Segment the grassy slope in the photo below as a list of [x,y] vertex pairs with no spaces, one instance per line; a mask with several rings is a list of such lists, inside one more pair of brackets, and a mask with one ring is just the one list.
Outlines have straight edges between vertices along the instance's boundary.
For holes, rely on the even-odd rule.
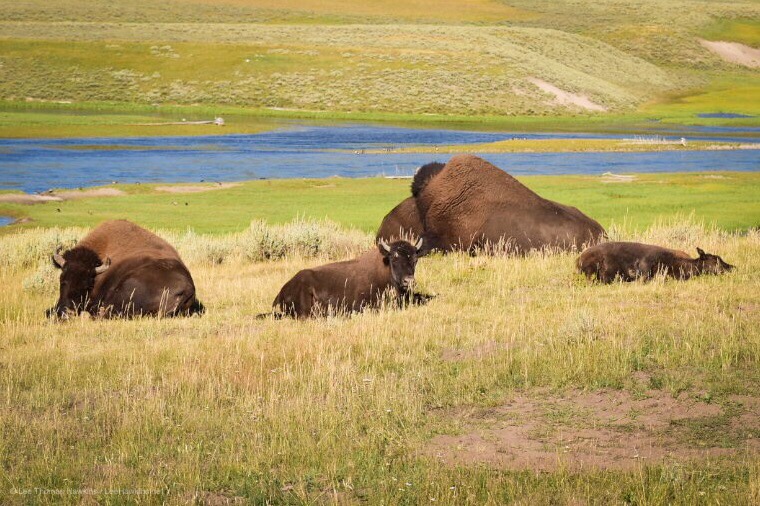
[[[385,214],[409,193],[409,181],[377,178],[357,179],[332,178],[323,180],[280,180],[247,182],[235,188],[190,194],[170,194],[153,191],[151,185],[118,186],[131,194],[123,197],[94,198],[32,205],[0,204],[0,213],[19,217],[27,216],[35,220],[22,227],[82,225],[91,226],[107,219],[126,218],[154,228],[193,229],[200,233],[221,233],[243,230],[252,220],[263,219],[271,223],[285,223],[297,218],[321,219],[327,218],[344,226],[371,232],[375,230]],[[628,228],[644,228],[660,218],[694,214],[696,218],[730,230],[743,230],[760,225],[760,175],[755,173],[711,173],[704,174],[639,175],[634,183],[604,183],[596,176],[531,176],[518,178],[544,197],[576,206],[608,227],[613,223]],[[0,229],[7,234],[11,229]]]
[[[0,503],[19,504],[35,501],[78,504],[83,495],[42,496],[32,489],[92,489],[86,500],[121,503],[136,498],[108,495],[107,489],[145,489],[151,495],[137,498],[154,504],[217,503],[239,497],[255,503],[402,504],[522,504],[634,503],[639,504],[757,504],[760,487],[757,454],[743,452],[759,428],[739,423],[744,412],[732,395],[757,395],[760,333],[757,293],[760,251],[757,233],[742,238],[706,231],[685,221],[622,238],[651,241],[689,249],[696,241],[740,267],[733,274],[690,281],[606,286],[589,285],[572,272],[573,255],[489,258],[454,255],[424,259],[417,270],[422,290],[439,294],[428,306],[319,321],[256,320],[253,315],[267,309],[278,288],[299,268],[324,262],[325,258],[295,257],[265,262],[226,258],[219,265],[205,260],[205,248],[226,239],[219,236],[206,245],[199,237],[169,236],[187,260],[208,311],[202,318],[50,323],[40,317],[55,298],[56,281],[45,252],[64,237],[78,237],[83,231],[31,231],[4,238],[0,284],[14,289],[0,291],[0,393],[2,442],[0,446]],[[650,387],[671,396],[706,399],[732,415],[684,421],[667,429],[685,449],[717,445],[735,455],[687,461],[677,458],[624,471],[508,472],[481,466],[446,467],[424,450],[435,434],[456,434],[462,430],[454,413],[492,410],[517,395],[533,397],[580,388],[592,392],[607,388],[622,389],[642,397]],[[555,429],[586,427],[582,417],[567,428],[566,413],[557,413]],[[642,390],[635,377],[651,375],[650,384]],[[451,349],[463,352],[458,360],[444,358]],[[642,413],[631,412],[630,423],[636,425]]]
[[[759,83],[757,73],[723,62],[696,42],[698,36],[751,43],[758,39],[758,6],[751,2],[697,2],[685,0],[630,2],[511,1],[508,5],[477,0],[439,4],[432,10],[427,2],[297,2],[289,3],[192,1],[93,6],[80,0],[46,2],[32,1],[8,6],[0,16],[0,30],[3,61],[0,70],[0,98],[62,100],[231,105],[257,108],[274,107],[342,113],[413,115],[424,120],[429,113],[473,115],[565,115],[580,111],[548,104],[551,98],[524,80],[529,76],[539,77],[569,91],[583,94],[615,111],[643,118],[652,116],[684,123],[756,124],[757,119],[705,120],[694,117],[699,112],[733,112],[757,115]],[[48,23],[52,21],[101,21],[95,25]],[[232,24],[241,22],[264,23],[257,25]],[[102,22],[136,23],[107,25]]]

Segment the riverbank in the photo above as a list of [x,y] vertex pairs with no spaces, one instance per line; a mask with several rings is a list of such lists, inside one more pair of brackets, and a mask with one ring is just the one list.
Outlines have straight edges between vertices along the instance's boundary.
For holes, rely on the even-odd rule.
[[445,146],[416,146],[400,148],[367,150],[366,153],[420,153],[443,154],[468,153],[544,153],[585,152],[592,153],[615,152],[628,153],[674,151],[714,151],[737,150],[760,150],[760,143],[752,143],[701,141],[690,141],[685,138],[678,140],[669,140],[659,136],[632,136],[627,139],[529,139],[517,137],[507,140],[490,143],[449,145]]
[[[22,228],[38,227],[91,226],[108,219],[127,218],[149,227],[176,230],[191,230],[206,234],[237,232],[248,227],[251,221],[261,219],[273,224],[282,224],[298,219],[330,220],[343,226],[373,233],[387,212],[409,195],[409,179],[369,178],[286,179],[247,181],[226,187],[219,183],[189,184],[113,184],[98,190],[88,189],[46,192],[47,200],[25,194],[8,192],[0,194],[0,215],[11,216],[24,222],[0,228],[0,235]],[[518,176],[519,180],[544,197],[578,207],[607,227],[616,226],[628,229],[641,229],[664,219],[693,215],[694,219],[728,230],[741,231],[757,226],[760,221],[760,172],[711,172],[705,173],[651,174],[630,174],[628,178],[613,175],[537,176]],[[24,199],[41,202],[36,204],[20,203]]]
[[[0,101],[0,139],[115,137],[192,136],[257,133],[277,129],[295,121],[306,121],[322,124],[372,123],[415,128],[437,128],[485,131],[595,133],[688,136],[691,127],[725,127],[747,129],[760,127],[760,116],[752,112],[749,116],[711,115],[700,111],[715,111],[721,104],[704,103],[704,108],[698,105],[680,106],[653,105],[640,110],[626,113],[594,114],[520,115],[515,116],[443,114],[414,114],[379,112],[352,112],[273,108],[250,108],[220,105],[153,105],[100,102],[35,101],[27,102]],[[224,118],[224,125],[208,124],[188,124],[197,121],[209,121],[219,117]]]

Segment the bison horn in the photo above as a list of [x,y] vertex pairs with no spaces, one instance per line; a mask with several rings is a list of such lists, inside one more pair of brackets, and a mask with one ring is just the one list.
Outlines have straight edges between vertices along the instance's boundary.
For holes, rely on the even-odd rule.
[[414,246],[418,253],[420,251],[423,245],[423,238],[421,237],[419,237]]
[[52,258],[55,266],[59,268],[63,268],[66,262],[65,258],[57,251],[55,252]]
[[111,260],[108,256],[105,261],[102,264],[95,268],[95,271],[96,275],[104,272],[110,267],[111,263]]
[[382,250],[386,251],[384,252],[390,253],[390,247],[384,239],[385,238],[380,238],[379,243],[378,243]]

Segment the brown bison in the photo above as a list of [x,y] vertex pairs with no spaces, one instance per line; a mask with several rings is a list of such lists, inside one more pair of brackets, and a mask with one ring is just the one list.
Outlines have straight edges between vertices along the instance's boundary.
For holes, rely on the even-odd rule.
[[457,155],[438,171],[418,172],[413,181],[412,189],[425,230],[424,236],[427,246],[445,251],[460,249],[469,251],[501,245],[513,252],[522,253],[534,249],[549,248],[571,249],[598,242],[606,236],[601,225],[575,208],[544,199],[523,185],[510,175],[481,158],[471,155]]
[[152,233],[128,221],[118,220],[104,222],[94,229],[73,248],[61,254],[56,252],[53,256],[53,264],[61,269],[60,282],[60,295],[55,307],[49,310],[47,314],[65,317],[70,313],[87,313],[100,316],[161,315],[169,316],[202,312],[202,306],[195,296],[195,288],[192,277],[176,251],[170,244]]
[[[424,228],[417,207],[416,201],[414,197],[409,197],[392,209],[384,218],[380,226],[376,235],[376,239],[383,239],[388,242],[390,242],[401,239],[416,239],[423,235]],[[440,171],[445,165],[438,162],[433,162],[420,167],[417,171],[418,181],[424,180]]]
[[423,226],[417,208],[416,200],[412,197],[409,197],[401,202],[388,213],[384,218],[376,235],[376,239],[381,239],[392,242],[401,239],[419,238],[423,232]]
[[418,253],[422,244],[421,239],[414,245],[406,241],[396,241],[390,244],[380,239],[378,246],[355,259],[325,265],[300,271],[283,286],[273,303],[276,314],[301,318],[338,313],[361,311],[366,308],[379,305],[386,291],[395,292],[398,301],[411,299]]
[[605,283],[611,283],[617,278],[623,281],[632,281],[636,279],[650,279],[659,273],[678,279],[684,279],[703,274],[718,274],[731,270],[735,267],[728,264],[718,256],[705,253],[702,249],[697,248],[698,258],[692,259],[687,253],[658,246],[631,242],[607,242],[590,247],[583,251],[577,261],[577,268],[590,279],[594,278]]

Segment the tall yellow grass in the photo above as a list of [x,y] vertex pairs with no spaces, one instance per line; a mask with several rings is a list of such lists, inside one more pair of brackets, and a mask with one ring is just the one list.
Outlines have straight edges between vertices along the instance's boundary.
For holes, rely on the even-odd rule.
[[[27,231],[4,237],[0,251],[0,492],[0,502],[205,503],[240,498],[258,504],[381,504],[465,504],[600,502],[677,503],[705,500],[747,504],[757,497],[757,453],[742,453],[741,458],[652,466],[629,472],[559,471],[542,475],[477,468],[447,468],[421,451],[434,434],[456,431],[456,422],[432,415],[444,408],[496,405],[517,391],[613,388],[633,389],[632,374],[644,370],[667,392],[707,392],[720,404],[733,392],[757,396],[760,365],[760,233],[729,234],[689,222],[661,224],[636,234],[620,232],[617,238],[652,242],[689,250],[698,245],[738,266],[738,270],[720,277],[707,276],[684,282],[659,279],[649,283],[593,285],[574,272],[574,254],[533,254],[523,257],[471,257],[460,253],[421,259],[417,274],[421,291],[436,295],[427,305],[309,321],[255,319],[268,308],[281,285],[300,268],[353,254],[373,244],[370,236],[307,223],[272,229],[256,223],[244,234],[211,238],[189,234],[166,234],[187,261],[207,311],[201,318],[47,321],[42,314],[57,296],[55,278],[29,283],[48,262],[47,255],[58,243],[69,244],[86,231],[79,229]],[[267,261],[246,246],[267,236],[277,244],[291,233],[293,247]],[[144,490],[143,496],[116,496],[111,490]],[[444,358],[451,349],[463,352],[457,360]],[[74,490],[69,494],[44,494],[44,490]]]

